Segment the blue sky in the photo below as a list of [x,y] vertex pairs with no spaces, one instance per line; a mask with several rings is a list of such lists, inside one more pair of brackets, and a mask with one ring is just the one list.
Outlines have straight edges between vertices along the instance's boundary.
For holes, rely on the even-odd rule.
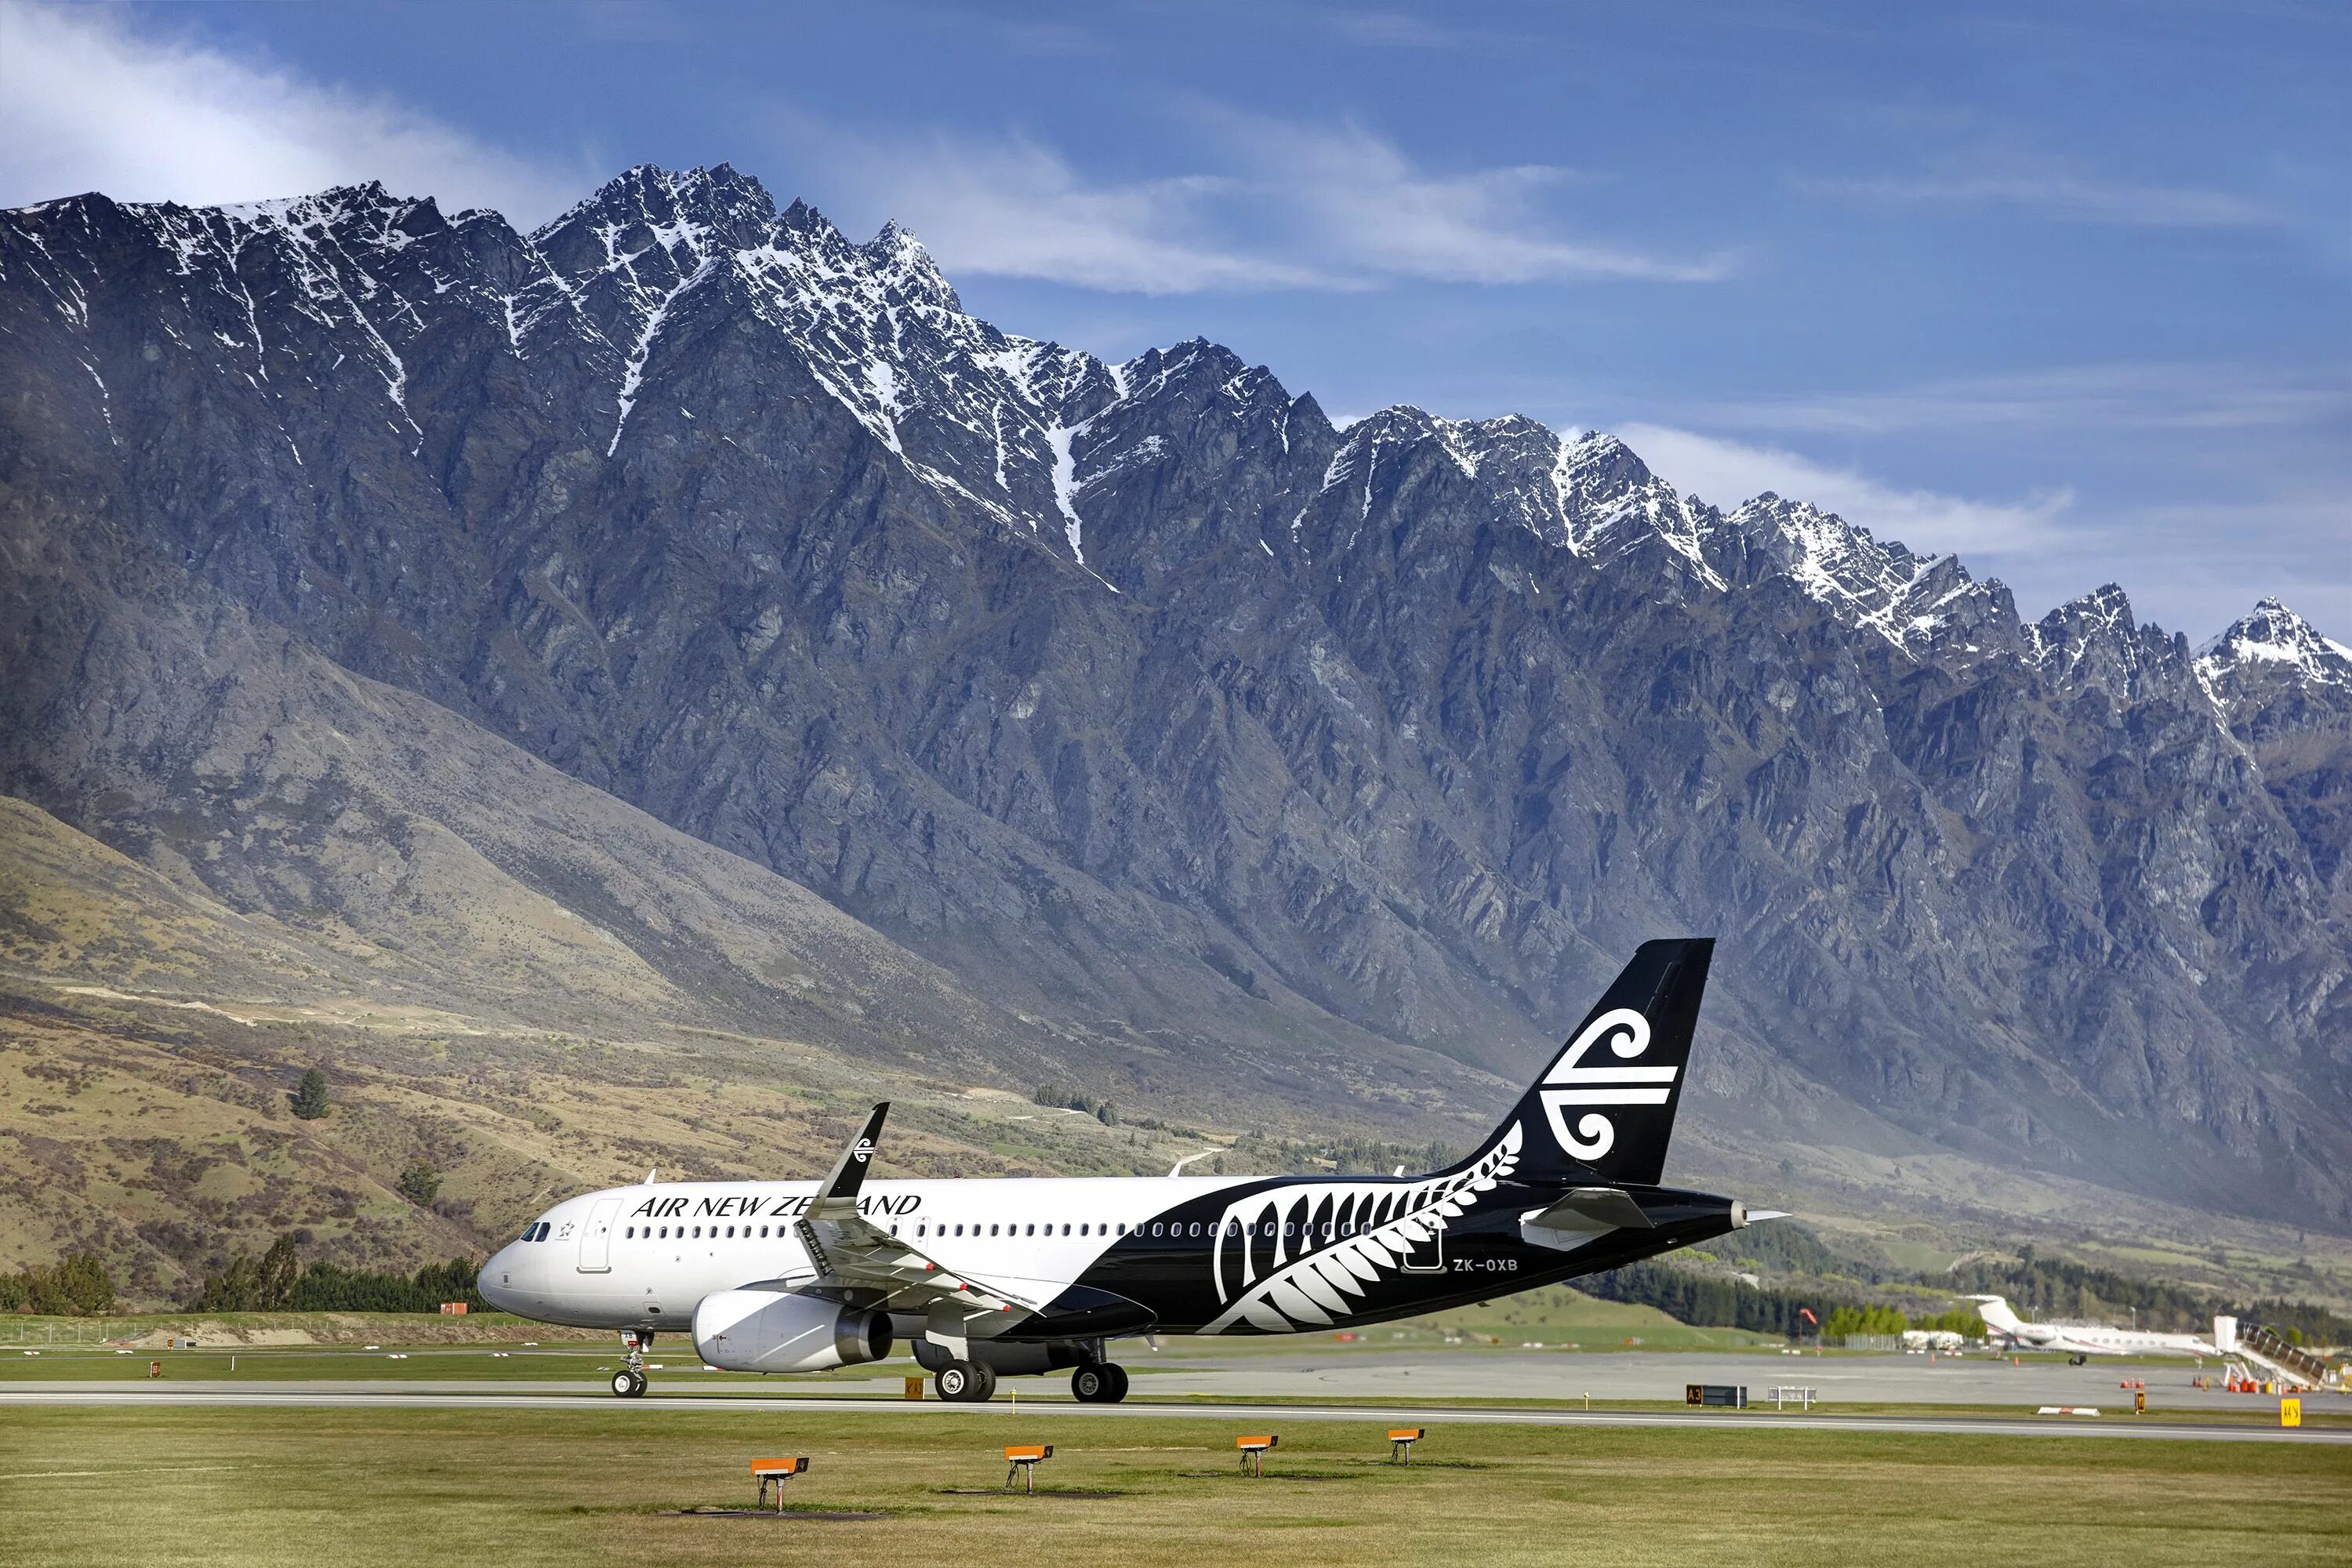
[[0,0],[0,205],[98,188],[129,199],[243,200],[362,177],[539,222],[629,163],[732,163],[863,235],[895,216],[932,246],[971,308],[1008,328],[1120,356],[1198,333],[1223,342],[1343,417],[1402,401],[1460,417],[1511,412],[1623,434],[1666,478],[1723,505],[1770,487],[2011,582],[2028,615],[2116,579],[2142,614],[2200,640],[2273,591],[2341,639],[2352,627],[2352,9],[2330,5],[1465,5],[1380,9],[1282,4],[737,6],[683,3],[51,6]]

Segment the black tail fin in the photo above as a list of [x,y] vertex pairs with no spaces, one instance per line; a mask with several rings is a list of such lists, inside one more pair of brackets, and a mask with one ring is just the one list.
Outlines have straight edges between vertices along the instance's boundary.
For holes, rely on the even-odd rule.
[[1714,944],[1710,938],[1646,942],[1639,950],[1540,1079],[1522,1098],[1501,1130],[1507,1134],[1514,1119],[1519,1124],[1522,1152],[1516,1170],[1520,1180],[1599,1180],[1611,1184],[1655,1184],[1661,1178]]

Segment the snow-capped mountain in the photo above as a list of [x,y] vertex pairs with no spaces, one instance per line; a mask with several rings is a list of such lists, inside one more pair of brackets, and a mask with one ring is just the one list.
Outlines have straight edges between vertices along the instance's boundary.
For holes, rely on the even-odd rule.
[[[241,853],[163,848],[131,818],[199,801],[225,837],[322,807],[279,801],[267,736],[205,731],[216,648],[274,637],[416,694],[676,827],[795,879],[1027,1018],[1065,1020],[1067,1063],[1120,1095],[1343,1094],[1364,1118],[1464,1118],[1475,1070],[1517,1074],[1635,941],[1673,929],[1724,937],[1701,1110],[1728,1150],[1781,1139],[1884,1150],[1955,1147],[2218,1203],[2352,1213],[2345,814],[2330,757],[2343,654],[2268,604],[2200,659],[2106,587],[2029,624],[2002,587],[1797,500],[1760,495],[1726,512],[1682,493],[1612,436],[1391,407],[1340,428],[1268,371],[1198,339],[1115,364],[973,318],[915,237],[893,225],[863,244],[728,166],[631,170],[537,233],[369,186],[203,211],[79,196],[0,217],[0,547],[7,551],[5,787],[236,900],[264,896]],[[2294,681],[2248,709],[2234,692],[2254,668]]]
[[2198,650],[2197,667],[2210,682],[2261,670],[2288,674],[2314,683],[2335,686],[2352,686],[2352,647],[2326,637],[2273,596],[2260,600],[2253,610]]

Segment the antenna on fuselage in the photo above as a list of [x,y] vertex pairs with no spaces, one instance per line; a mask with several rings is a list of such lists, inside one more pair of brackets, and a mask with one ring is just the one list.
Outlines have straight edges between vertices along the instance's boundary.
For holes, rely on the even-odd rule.
[[645,1184],[655,1184],[656,1179],[656,1168],[649,1168],[645,1180]]

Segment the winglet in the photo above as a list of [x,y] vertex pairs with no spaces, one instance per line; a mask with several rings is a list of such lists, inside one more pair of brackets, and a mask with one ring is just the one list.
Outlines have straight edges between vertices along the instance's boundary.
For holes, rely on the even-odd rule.
[[812,1206],[830,1199],[855,1199],[861,1189],[891,1103],[886,1101],[876,1104],[863,1131],[843,1153],[813,1198]]

